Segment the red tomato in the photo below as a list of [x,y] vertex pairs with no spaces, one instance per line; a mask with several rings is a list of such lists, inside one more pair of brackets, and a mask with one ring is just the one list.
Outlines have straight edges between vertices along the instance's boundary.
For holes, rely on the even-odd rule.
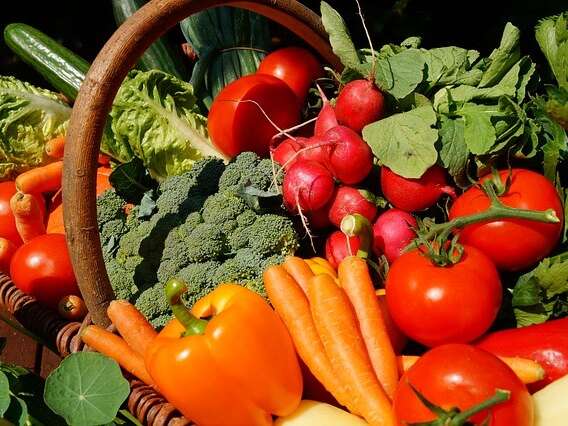
[[492,262],[479,250],[473,247],[464,246],[464,252],[460,261],[452,266],[441,267],[434,264],[420,250],[416,249],[403,254],[392,263],[386,278],[386,295],[388,307],[393,319],[403,333],[420,343],[430,347],[448,343],[466,343],[482,335],[492,324],[498,312],[502,297],[502,289],[498,273]]
[[252,151],[262,156],[268,156],[271,138],[279,131],[267,120],[266,115],[281,129],[289,128],[297,124],[299,120],[300,110],[299,104],[294,93],[282,80],[269,75],[255,74],[239,78],[228,85],[215,97],[210,109],[208,119],[208,128],[211,139],[216,148],[226,156],[233,157],[244,151]]
[[[13,242],[16,246],[20,246],[23,243],[16,228],[14,217],[10,205],[10,198],[17,192],[14,181],[6,181],[0,183],[0,237],[5,238]],[[41,195],[34,195],[38,202],[44,216],[45,216],[45,201]]]
[[309,51],[303,48],[295,47],[287,47],[275,51],[266,56],[260,63],[257,73],[271,75],[284,81],[292,90],[295,93],[300,104],[303,104],[312,83],[315,79],[323,75],[323,69],[317,58]]
[[[563,228],[563,212],[562,203],[554,186],[548,179],[541,175],[532,171],[523,169],[512,169],[512,182],[507,194],[498,198],[505,204],[511,207],[541,211],[548,209],[553,209],[560,220],[560,223],[545,223],[526,220],[512,219],[506,219],[470,225],[460,231],[460,241],[468,245],[474,246],[483,251],[501,270],[516,271],[524,269],[536,263],[550,253],[557,243]],[[483,191],[476,187],[472,187],[456,199],[451,208],[449,214],[449,219],[478,213],[484,211],[489,207],[490,201]],[[507,180],[508,170],[498,172],[503,182]],[[491,177],[489,174],[483,181]]]
[[410,386],[411,385],[421,393],[428,401],[447,410],[457,406],[462,411],[472,408],[493,396],[498,389],[511,391],[508,400],[497,404],[473,416],[470,420],[474,425],[509,426],[532,426],[534,417],[532,400],[525,386],[511,369],[497,357],[485,351],[468,345],[458,344],[449,344],[432,349],[421,357],[404,375],[400,381],[394,397],[394,408],[400,424],[410,424],[433,421],[437,418],[416,396]]
[[13,256],[10,267],[10,275],[15,285],[22,291],[32,296],[42,303],[56,310],[59,302],[64,296],[73,295],[80,295],[70,260],[64,234],[46,234],[35,238],[20,247]]

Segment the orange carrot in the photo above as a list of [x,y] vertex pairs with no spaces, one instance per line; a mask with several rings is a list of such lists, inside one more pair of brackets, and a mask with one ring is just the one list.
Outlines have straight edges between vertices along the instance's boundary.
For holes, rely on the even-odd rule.
[[153,385],[153,382],[145,366],[143,357],[131,348],[124,339],[96,325],[90,325],[85,328],[81,334],[81,338],[83,342],[102,354],[106,355],[115,360],[122,368],[138,378],[148,385]]
[[140,311],[132,304],[125,300],[114,300],[109,305],[107,309],[107,314],[121,335],[130,347],[139,354],[144,356],[147,348],[157,335],[156,331]]
[[292,256],[287,256],[283,266],[286,271],[298,284],[305,293],[307,293],[307,284],[310,279],[314,276],[314,274],[309,266],[305,261],[305,260],[298,257]]
[[345,388],[336,375],[323,347],[322,343],[317,333],[311,314],[307,298],[298,284],[286,271],[282,266],[271,266],[265,270],[263,277],[266,290],[271,303],[289,331],[299,356],[319,382],[327,389],[339,403],[347,407],[353,412],[355,408],[350,402]]
[[[545,372],[542,366],[536,361],[529,359],[517,357],[498,357],[510,367],[524,384],[528,384],[536,382],[544,378]],[[397,358],[399,371],[402,374],[412,367],[419,359],[419,356],[410,356],[404,355]]]
[[326,274],[313,276],[308,285],[308,297],[315,325],[329,359],[337,375],[347,387],[352,403],[369,424],[374,426],[385,425],[393,426],[397,424],[390,401],[383,389],[374,372],[364,344],[354,311],[343,289],[337,286],[332,277]]
[[362,257],[348,256],[339,264],[338,273],[340,285],[345,291],[354,309],[366,348],[375,373],[388,396],[392,399],[398,383],[398,371],[396,357],[373,285],[366,261]]
[[10,264],[12,257],[15,252],[17,248],[15,244],[11,241],[5,238],[0,238],[0,272],[6,274],[10,274]]
[[46,142],[45,147],[46,154],[50,157],[59,160],[63,158],[64,153],[65,137],[61,136],[52,139]]
[[16,228],[21,238],[24,243],[38,236],[46,233],[46,231],[41,208],[38,201],[34,196],[18,192],[13,195],[10,202],[11,209],[14,216]]
[[20,192],[27,193],[38,193],[55,192],[60,189],[62,181],[63,165],[63,161],[57,161],[44,166],[35,168],[21,174],[15,180],[16,187]]

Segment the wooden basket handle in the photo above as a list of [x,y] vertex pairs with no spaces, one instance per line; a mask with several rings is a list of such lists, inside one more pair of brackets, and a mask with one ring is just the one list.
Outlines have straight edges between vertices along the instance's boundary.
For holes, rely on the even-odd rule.
[[209,8],[225,5],[247,9],[259,13],[284,26],[302,38],[321,55],[324,60],[338,70],[341,65],[329,46],[327,36],[319,18],[316,14],[295,0],[152,0],[121,25],[104,46],[93,63],[80,90],[74,106],[67,135],[67,141],[64,159],[63,197],[65,229],[72,263],[82,295],[95,323],[104,326],[109,324],[105,309],[114,296],[104,264],[96,219],[96,178],[97,158],[104,126],[117,91],[128,72],[152,43],[180,21],[193,14]]

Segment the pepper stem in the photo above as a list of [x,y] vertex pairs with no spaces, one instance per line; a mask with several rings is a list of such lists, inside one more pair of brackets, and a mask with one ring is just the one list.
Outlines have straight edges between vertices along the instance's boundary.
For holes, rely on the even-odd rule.
[[166,284],[165,289],[167,299],[177,320],[184,326],[186,330],[183,335],[184,336],[203,334],[208,323],[208,321],[198,318],[191,313],[182,301],[181,297],[187,290],[187,284],[183,281],[177,278],[170,278]]
[[372,234],[371,226],[367,218],[358,213],[346,215],[342,220],[340,226],[340,230],[348,237],[352,237],[356,236],[359,237],[360,243],[360,247],[356,255],[363,258],[368,258],[371,247],[371,232]]

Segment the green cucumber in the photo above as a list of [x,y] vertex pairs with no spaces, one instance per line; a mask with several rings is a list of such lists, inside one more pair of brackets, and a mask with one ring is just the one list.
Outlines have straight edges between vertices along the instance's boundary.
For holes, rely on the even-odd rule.
[[20,23],[11,23],[4,29],[4,39],[9,48],[25,62],[40,74],[57,90],[71,100],[75,100],[76,96],[90,66],[88,62],[42,32],[28,25]]
[[[138,68],[145,71],[156,69],[166,72],[179,78],[182,80],[186,80],[189,74],[180,53],[176,53],[164,36],[153,43],[144,53],[138,63]],[[147,2],[144,0],[112,0],[113,10],[116,23],[120,25]]]

